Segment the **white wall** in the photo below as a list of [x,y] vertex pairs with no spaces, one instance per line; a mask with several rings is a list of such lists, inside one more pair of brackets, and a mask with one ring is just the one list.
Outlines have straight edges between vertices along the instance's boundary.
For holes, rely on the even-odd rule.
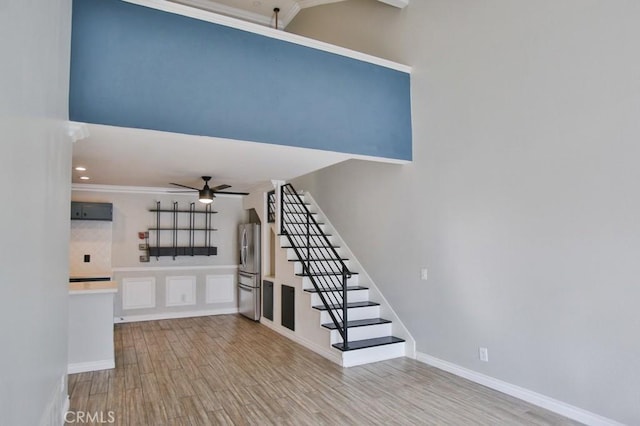
[[3,424],[22,425],[59,424],[62,418],[61,405],[66,397],[67,339],[67,312],[69,205],[71,143],[66,134],[69,64],[71,0],[42,0],[38,1],[3,1],[0,7],[0,52],[2,59],[0,71],[0,195],[3,201],[0,211],[0,333],[0,418]]
[[[152,258],[148,264],[140,263],[139,256],[144,253],[138,250],[138,244],[146,241],[138,239],[138,232],[143,232],[155,226],[156,214],[148,210],[156,208],[156,202],[160,200],[162,208],[170,209],[174,201],[178,203],[180,209],[188,209],[190,202],[196,201],[196,209],[200,211],[204,210],[204,204],[198,202],[193,194],[157,194],[74,190],[71,197],[74,201],[97,202],[108,202],[113,204],[113,227],[112,267],[157,266],[235,265],[239,262],[236,250],[238,224],[246,222],[249,214],[242,208],[242,196],[217,196],[213,204],[213,210],[219,212],[212,215],[213,228],[218,229],[212,233],[212,244],[218,248],[218,254],[214,256],[180,256],[175,259],[168,257]],[[161,233],[161,246],[171,246],[171,231]],[[163,213],[161,219],[164,226],[171,226],[171,213]],[[180,217],[179,227],[188,226],[188,222],[181,221],[187,218],[188,213]],[[179,235],[181,240],[189,234],[184,232]],[[150,245],[155,245],[155,241],[150,241]],[[150,238],[154,238],[155,234],[151,233]],[[202,237],[198,233],[197,238]]]
[[[160,200],[162,208],[171,208],[174,201],[178,202],[179,209],[187,209],[196,198],[193,194],[159,194],[74,190],[71,197],[74,201],[97,202],[108,202],[113,204],[111,260],[114,280],[118,282],[119,290],[115,297],[115,316],[117,321],[164,317],[194,313],[229,313],[238,307],[234,289],[232,301],[207,303],[207,276],[232,276],[235,287],[238,260],[237,237],[238,224],[248,222],[248,213],[243,207],[243,197],[218,195],[213,204],[213,210],[219,212],[212,215],[212,227],[218,230],[212,232],[212,245],[218,249],[216,256],[187,256],[151,258],[148,263],[140,262],[140,255],[146,254],[137,246],[146,241],[138,239],[138,232],[144,232],[155,226],[156,215],[148,210],[156,207],[156,202]],[[151,278],[155,284],[137,287],[139,300],[144,300],[147,295],[153,300],[153,307],[124,309],[126,304],[123,283],[126,278]],[[185,304],[176,306],[167,301],[167,277],[194,277],[195,290],[185,289]],[[164,231],[161,235],[161,246],[171,246],[171,232]],[[163,226],[171,226],[171,213],[163,213],[161,219]],[[188,232],[181,232],[178,239],[181,244],[188,245]],[[179,217],[179,227],[188,226],[188,213]],[[227,286],[223,286],[217,289],[222,292],[220,299],[226,300]],[[196,244],[203,244],[204,240],[196,231]],[[155,246],[155,233],[150,233],[150,245]],[[196,201],[196,210],[204,211],[204,205]],[[205,225],[198,221],[197,226]]]
[[[412,94],[415,163],[400,167],[351,160],[295,181],[296,189],[309,190],[416,338],[418,351],[628,424],[640,424],[640,350],[638,305],[640,266],[640,194],[638,190],[640,147],[640,2],[581,0],[503,1],[417,0],[401,11],[367,0],[353,0],[301,11],[288,30],[413,65]],[[478,346],[488,346],[490,363],[478,361]],[[429,281],[420,281],[420,267],[429,267]]]

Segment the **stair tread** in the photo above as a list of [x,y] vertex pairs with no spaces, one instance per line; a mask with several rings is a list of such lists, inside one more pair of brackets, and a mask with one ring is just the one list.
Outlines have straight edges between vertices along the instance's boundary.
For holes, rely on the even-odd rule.
[[[347,308],[357,308],[364,307],[379,306],[380,304],[376,302],[366,301],[362,302],[353,302],[347,303]],[[323,305],[319,305],[317,306],[313,306],[313,308],[322,311],[327,311],[328,309]],[[330,305],[330,309],[334,310],[341,309],[342,309],[342,305],[341,304],[339,305]]]
[[[341,288],[329,289],[322,289],[319,291],[314,288],[310,289],[304,289],[305,292],[311,293],[328,292],[339,291],[343,290]],[[347,291],[364,290],[368,290],[368,287],[358,286],[347,286]]]
[[348,351],[361,349],[379,346],[391,344],[404,342],[406,340],[393,336],[386,336],[382,337],[348,342],[348,349],[344,349],[343,342],[338,343],[331,345],[334,347],[342,351]]
[[[342,275],[342,272],[332,271],[328,271],[330,272],[313,272],[309,274],[310,273],[297,273],[294,275],[299,276],[305,277],[312,276],[338,276]],[[349,271],[347,275],[357,275],[360,273],[356,272]]]
[[[351,328],[365,326],[373,325],[388,324],[392,321],[386,319],[380,318],[370,318],[366,319],[347,321],[347,328]],[[326,323],[321,326],[332,330],[336,330],[337,326],[333,323]],[[342,325],[342,323],[339,324]]]
[[[306,222],[291,222],[285,221],[284,224],[297,225],[305,225],[308,223]],[[319,225],[323,225],[326,223],[322,222],[315,222],[315,224]]]

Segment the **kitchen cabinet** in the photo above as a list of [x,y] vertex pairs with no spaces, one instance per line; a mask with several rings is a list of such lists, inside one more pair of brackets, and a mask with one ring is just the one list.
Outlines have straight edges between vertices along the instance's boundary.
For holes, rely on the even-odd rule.
[[109,203],[75,202],[71,201],[71,220],[89,220],[112,221],[113,213],[113,205]]
[[269,320],[273,321],[273,281],[263,280],[263,316]]
[[295,288],[287,285],[281,285],[281,322],[283,326],[295,332]]

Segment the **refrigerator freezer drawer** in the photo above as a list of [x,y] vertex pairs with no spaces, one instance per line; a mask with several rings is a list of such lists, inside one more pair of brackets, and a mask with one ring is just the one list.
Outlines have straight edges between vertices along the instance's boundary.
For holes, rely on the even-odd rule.
[[238,309],[239,313],[255,321],[260,319],[260,287],[248,287],[240,285],[238,287]]

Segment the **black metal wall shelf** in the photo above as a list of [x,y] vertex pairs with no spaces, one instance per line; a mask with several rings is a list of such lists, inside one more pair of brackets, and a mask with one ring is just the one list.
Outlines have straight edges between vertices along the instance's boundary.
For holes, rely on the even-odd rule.
[[[196,210],[195,203],[191,203],[188,210],[180,209],[177,202],[173,203],[173,209],[162,209],[159,200],[155,208],[148,211],[155,213],[156,222],[154,227],[148,228],[149,232],[155,233],[154,237],[150,236],[149,241],[155,241],[155,246],[148,246],[149,256],[153,256],[157,259],[162,256],[171,256],[174,260],[178,256],[206,256],[217,255],[217,247],[212,246],[212,232],[218,230],[212,227],[212,215],[218,212],[211,210],[211,205],[207,205],[204,210]],[[161,246],[161,234],[167,234],[162,231],[171,231],[171,246]],[[170,213],[171,226],[163,226],[161,219],[162,213]],[[204,215],[204,225],[201,219],[196,223],[196,215]],[[186,220],[188,226],[179,226],[179,222],[184,224]],[[202,244],[196,244],[198,238]],[[186,237],[183,236],[186,231]]]
[[[205,214],[216,214],[219,212],[215,211],[200,211],[196,210],[192,212],[193,211],[187,210],[175,210],[176,213],[184,213]],[[175,211],[171,209],[151,209],[148,211],[153,212],[168,212],[173,213]],[[195,205],[195,202],[190,204]]]
[[149,231],[174,231],[172,230],[185,231],[191,230],[198,231],[216,231],[219,229],[213,228],[210,229],[206,228],[148,228]]

